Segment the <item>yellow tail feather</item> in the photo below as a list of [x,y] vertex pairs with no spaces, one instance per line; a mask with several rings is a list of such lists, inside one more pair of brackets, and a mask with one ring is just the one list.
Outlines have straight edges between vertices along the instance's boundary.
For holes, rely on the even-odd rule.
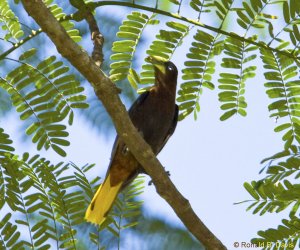
[[122,182],[115,186],[111,186],[110,178],[110,174],[109,173],[107,177],[104,181],[100,186],[97,191],[92,200],[87,210],[85,215],[85,219],[89,222],[91,222],[100,225],[104,222],[107,216],[109,211],[111,208],[114,201],[115,200],[122,185]]

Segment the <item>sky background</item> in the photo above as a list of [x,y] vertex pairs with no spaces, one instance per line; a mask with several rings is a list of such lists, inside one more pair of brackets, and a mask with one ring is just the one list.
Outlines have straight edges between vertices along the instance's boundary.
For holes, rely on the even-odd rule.
[[[283,146],[280,134],[273,132],[273,128],[277,125],[275,119],[269,118],[268,105],[270,101],[265,93],[264,80],[262,69],[258,68],[256,78],[248,80],[246,85],[247,117],[234,116],[226,122],[220,122],[219,118],[222,113],[218,99],[218,90],[210,91],[205,89],[201,99],[201,111],[196,122],[191,115],[178,124],[176,131],[158,157],[162,164],[171,173],[170,177],[179,190],[190,202],[196,213],[206,225],[229,249],[233,249],[233,242],[250,242],[251,238],[255,237],[258,230],[277,226],[283,218],[288,218],[287,214],[267,214],[263,216],[255,215],[245,211],[247,204],[233,205],[233,203],[251,198],[242,186],[245,181],[257,180],[264,177],[264,174],[258,175],[262,167],[259,163],[262,159],[282,150]],[[109,161],[115,134],[101,134],[89,125],[81,115],[76,115],[74,125],[69,129],[71,145],[67,150],[68,155],[64,160],[51,151],[41,153],[55,163],[62,160],[66,162],[71,161],[78,165],[83,165],[87,163],[96,163],[96,167],[90,178],[96,175],[104,177]],[[177,225],[183,225],[170,207],[155,191],[154,185],[146,187],[140,198],[144,200],[144,206],[148,214],[157,216]],[[13,112],[5,121],[4,127],[6,132],[12,136],[19,153],[26,151],[31,152],[36,152],[36,145],[28,144],[22,141],[23,134],[19,131],[21,123]],[[177,66],[180,73],[183,66],[183,57],[186,53],[186,47],[183,46],[174,56],[172,60]],[[129,10],[120,9],[116,14],[123,18]],[[145,55],[140,54],[139,58],[143,59]],[[256,65],[263,65],[258,61]],[[103,12],[108,11],[104,7]],[[214,83],[218,85],[215,78]]]
[[[202,101],[202,110],[199,116],[199,120],[195,122],[191,117],[179,123],[175,133],[162,152],[158,157],[167,170],[171,172],[171,178],[179,190],[190,202],[196,213],[211,230],[229,247],[236,241],[249,241],[256,233],[260,229],[272,226],[277,226],[281,217],[275,214],[260,216],[245,212],[246,205],[234,205],[232,203],[251,198],[242,186],[244,182],[263,177],[257,175],[261,168],[260,161],[265,157],[279,151],[282,147],[281,137],[273,132],[275,121],[268,118],[267,105],[268,101],[263,88],[255,85],[247,88],[249,100],[248,116],[246,118],[236,117],[225,122],[219,122],[220,112],[216,100],[216,92],[204,95]],[[154,186],[147,187],[142,197],[145,201],[145,206],[151,214],[158,215],[175,223],[181,223],[167,203],[157,195]],[[110,140],[108,144],[109,149],[106,155],[107,160],[110,155],[110,148],[114,140]],[[254,81],[258,83],[263,81]]]
[[[246,96],[249,104],[247,117],[234,116],[230,120],[223,122],[218,121],[221,114],[217,100],[217,91],[205,91],[201,99],[201,111],[196,122],[191,116],[178,124],[176,131],[158,157],[162,164],[171,173],[171,179],[180,191],[190,202],[196,213],[205,224],[229,249],[235,241],[242,242],[249,242],[251,238],[255,236],[258,230],[277,226],[282,218],[283,214],[267,214],[263,216],[255,215],[245,211],[246,205],[233,205],[233,203],[251,198],[242,186],[245,181],[257,180],[265,175],[257,175],[261,168],[260,161],[264,158],[280,151],[283,146],[280,135],[272,131],[276,124],[274,119],[269,119],[267,110],[268,100],[262,85],[264,79],[258,74],[257,78],[247,84],[247,92]],[[41,153],[54,163],[62,160],[66,162],[71,161],[79,165],[83,165],[87,163],[96,163],[97,165],[94,171],[90,176],[91,180],[95,175],[104,176],[109,162],[114,135],[109,136],[101,134],[84,121],[84,117],[77,115],[74,124],[70,129],[70,136],[71,146],[67,149],[68,155],[64,160],[51,151]],[[172,223],[180,225],[182,224],[170,207],[156,192],[154,186],[147,186],[140,198],[144,200],[144,206],[150,215],[158,216]],[[20,141],[22,134],[19,130],[20,121],[12,114],[7,121],[5,130],[13,136],[14,142],[18,145],[19,153],[24,151],[35,152],[35,145],[28,144]]]

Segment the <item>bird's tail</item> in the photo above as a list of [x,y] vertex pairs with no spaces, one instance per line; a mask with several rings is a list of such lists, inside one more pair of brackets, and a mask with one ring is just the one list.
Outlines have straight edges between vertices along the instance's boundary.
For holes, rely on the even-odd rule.
[[91,222],[99,225],[103,223],[105,220],[111,208],[113,203],[117,196],[122,186],[122,182],[114,186],[111,185],[110,177],[110,173],[108,175],[104,181],[99,187],[90,204],[87,210],[85,215],[85,219],[89,222]]

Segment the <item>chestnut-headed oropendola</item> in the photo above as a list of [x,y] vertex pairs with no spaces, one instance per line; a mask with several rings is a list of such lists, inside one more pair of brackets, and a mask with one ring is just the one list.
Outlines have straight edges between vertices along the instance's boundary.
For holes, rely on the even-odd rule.
[[[178,72],[176,67],[172,62],[164,60],[162,57],[150,56],[145,59],[154,66],[155,80],[154,86],[147,91],[140,95],[130,108],[128,112],[132,122],[144,139],[151,147],[155,155],[160,152],[176,128],[178,116],[178,107],[175,103],[177,79]],[[125,187],[140,173],[144,172],[142,167],[135,158],[121,138],[117,135],[112,151],[111,159],[105,179],[98,189],[91,202],[85,214],[85,219],[90,222],[101,225],[106,218],[119,192]]]

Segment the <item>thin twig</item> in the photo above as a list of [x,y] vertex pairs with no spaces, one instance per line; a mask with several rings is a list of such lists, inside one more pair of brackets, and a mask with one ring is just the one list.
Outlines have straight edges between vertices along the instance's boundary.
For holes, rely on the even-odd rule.
[[100,31],[99,26],[98,28],[97,22],[93,14],[93,9],[92,9],[82,0],[75,0],[77,1],[72,1],[70,2],[74,7],[78,9],[78,11],[80,14],[80,19],[85,19],[89,25],[90,32],[91,34],[91,38],[93,42],[94,46],[92,54],[92,57],[96,64],[98,66],[101,68],[103,61],[103,50],[102,52],[104,42],[104,38]]
[[[133,8],[147,11],[159,14],[189,23],[220,34],[237,39],[238,40],[254,45],[260,48],[266,49],[284,55],[297,61],[300,61],[300,57],[297,56],[286,50],[282,50],[268,46],[267,44],[262,41],[258,41],[258,42],[251,38],[246,38],[239,35],[233,32],[229,32],[203,23],[180,15],[176,13],[172,13],[156,8],[149,7],[143,5],[133,4],[129,2],[111,1],[99,1],[97,2],[91,2],[87,4],[89,8],[94,10],[98,7],[103,6],[120,6]],[[80,12],[73,15],[75,16],[80,14]]]
[[103,62],[103,52],[102,50],[104,42],[104,38],[99,29],[97,25],[97,23],[92,13],[90,12],[89,11],[86,15],[86,21],[88,22],[91,34],[91,38],[93,42],[94,46],[93,52],[92,53],[92,57],[95,62],[97,64],[100,68]]

